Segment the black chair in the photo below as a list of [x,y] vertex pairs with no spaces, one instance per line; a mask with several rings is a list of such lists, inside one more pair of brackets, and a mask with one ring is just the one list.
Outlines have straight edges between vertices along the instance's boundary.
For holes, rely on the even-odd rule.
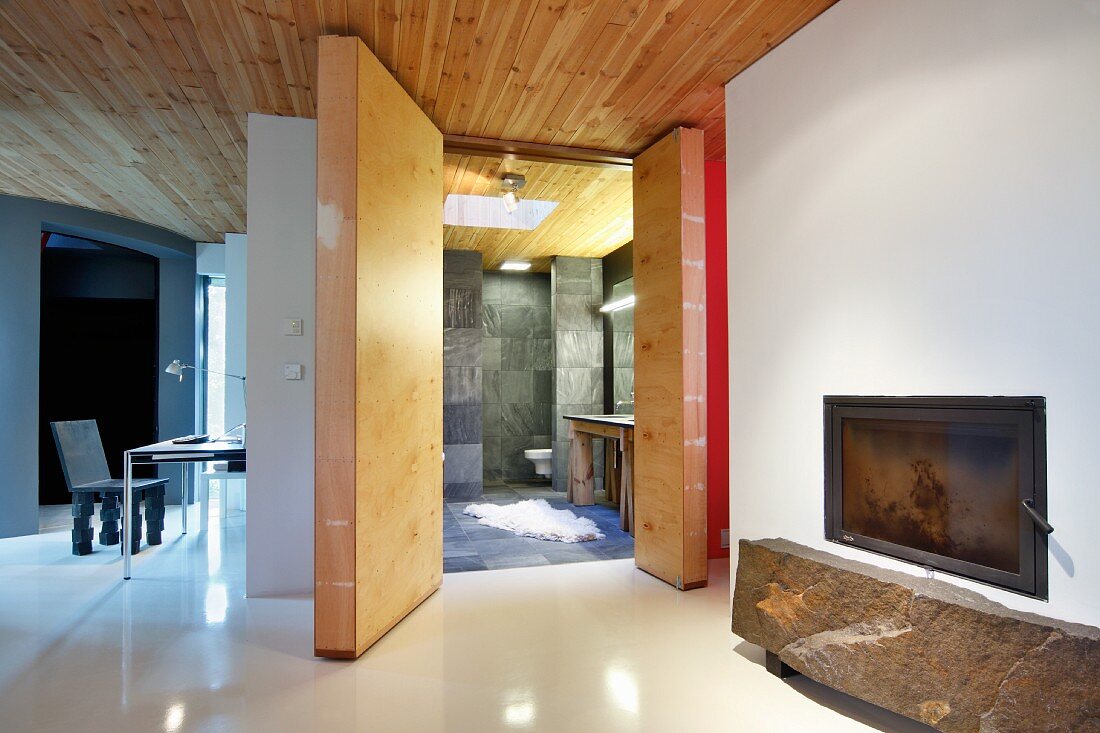
[[[102,496],[100,544],[105,546],[121,544],[119,523],[124,491],[124,480],[111,478],[96,420],[52,422],[51,427],[67,486],[72,495],[73,528],[72,533],[72,554],[84,555],[92,553],[93,529],[90,525],[97,493]],[[134,479],[132,483],[133,501],[131,515],[132,525],[131,552],[139,552],[142,537],[140,503],[144,498],[148,545],[160,545],[164,522],[164,488],[170,479]]]

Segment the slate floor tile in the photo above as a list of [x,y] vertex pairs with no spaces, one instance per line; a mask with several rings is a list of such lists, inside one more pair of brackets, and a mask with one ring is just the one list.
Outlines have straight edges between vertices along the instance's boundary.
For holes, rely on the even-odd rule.
[[[457,572],[626,558],[633,557],[633,537],[619,529],[619,514],[617,506],[605,503],[584,507],[575,507],[567,501],[561,492],[556,492],[546,483],[486,481],[483,496],[477,500],[446,501],[444,516],[444,572]],[[509,504],[522,499],[545,498],[555,509],[569,509],[578,515],[592,519],[606,539],[580,543],[563,543],[516,536],[510,532],[479,524],[477,518],[462,513],[472,503]],[[597,492],[597,501],[603,501],[602,492]]]
[[448,573],[474,571],[484,570],[488,569],[483,560],[476,556],[444,558],[444,573]]

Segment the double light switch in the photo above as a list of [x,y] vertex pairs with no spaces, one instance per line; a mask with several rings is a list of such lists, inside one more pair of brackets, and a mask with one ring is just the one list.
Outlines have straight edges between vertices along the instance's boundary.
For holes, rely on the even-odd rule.
[[[302,336],[303,322],[301,318],[292,318],[283,320],[283,333],[287,336]],[[303,378],[302,373],[302,365],[295,363],[284,364],[284,380],[300,380]]]

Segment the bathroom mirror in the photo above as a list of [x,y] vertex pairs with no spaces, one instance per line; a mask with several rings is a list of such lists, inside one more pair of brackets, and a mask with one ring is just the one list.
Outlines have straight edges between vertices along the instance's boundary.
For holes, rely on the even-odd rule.
[[[634,414],[633,390],[634,386],[633,372],[634,358],[633,334],[634,330],[634,308],[633,306],[613,311],[608,314],[613,334],[612,364],[613,370],[613,406],[615,414]],[[617,301],[634,294],[634,278],[630,277],[612,285],[611,301]]]

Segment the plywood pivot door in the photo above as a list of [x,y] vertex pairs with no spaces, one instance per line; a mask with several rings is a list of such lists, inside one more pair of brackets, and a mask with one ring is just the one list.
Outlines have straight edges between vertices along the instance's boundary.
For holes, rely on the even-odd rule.
[[636,566],[684,590],[706,585],[706,355],[704,179],[703,132],[680,127],[635,158],[633,171],[634,199],[635,380],[636,420],[634,451]]
[[442,135],[358,38],[321,37],[318,54],[318,148],[315,568],[315,649],[318,656],[356,658],[440,586],[442,578]]

